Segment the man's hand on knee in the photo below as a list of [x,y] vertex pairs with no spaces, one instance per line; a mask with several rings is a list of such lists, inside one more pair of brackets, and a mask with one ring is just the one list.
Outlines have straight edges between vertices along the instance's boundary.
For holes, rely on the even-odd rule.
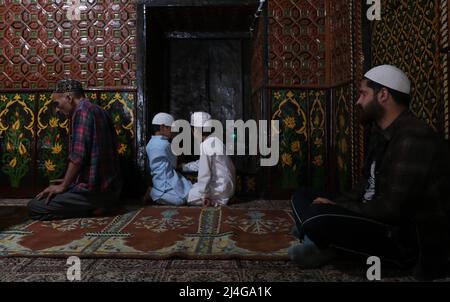
[[36,199],[41,200],[41,199],[46,197],[47,196],[45,203],[48,204],[51,199],[56,195],[62,193],[66,191],[66,187],[62,184],[58,184],[60,185],[51,185],[37,195],[36,194]]
[[316,198],[313,202],[313,204],[328,204],[335,205],[336,203],[328,199],[320,197]]

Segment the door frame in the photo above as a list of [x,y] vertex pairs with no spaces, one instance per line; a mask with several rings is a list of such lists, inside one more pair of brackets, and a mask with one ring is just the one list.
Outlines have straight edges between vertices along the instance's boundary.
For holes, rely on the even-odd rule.
[[[136,162],[141,178],[147,180],[148,178],[145,147],[147,142],[150,138],[148,133],[149,127],[148,123],[149,119],[149,102],[146,101],[149,96],[146,85],[148,79],[146,75],[148,74],[147,65],[147,55],[149,51],[147,47],[148,31],[147,27],[148,9],[155,7],[177,7],[216,6],[243,6],[255,4],[255,0],[164,0],[138,0],[136,3],[136,30],[137,47],[136,60],[137,64],[136,79],[137,98],[136,101],[136,121],[137,119],[136,132],[137,139],[136,146]],[[267,6],[267,1],[260,1],[260,9]],[[234,38],[242,38],[242,33],[238,33]]]

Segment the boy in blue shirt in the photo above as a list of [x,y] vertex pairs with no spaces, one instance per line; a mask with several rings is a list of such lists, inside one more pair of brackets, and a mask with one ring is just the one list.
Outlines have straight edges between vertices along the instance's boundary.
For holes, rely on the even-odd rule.
[[144,200],[151,198],[156,204],[175,205],[182,205],[186,203],[187,196],[192,185],[186,178],[176,171],[177,163],[177,159],[171,149],[171,145],[169,140],[172,134],[171,127],[174,119],[170,114],[164,113],[159,113],[152,119],[152,124],[154,133],[146,148],[152,179],[152,188],[146,194]]

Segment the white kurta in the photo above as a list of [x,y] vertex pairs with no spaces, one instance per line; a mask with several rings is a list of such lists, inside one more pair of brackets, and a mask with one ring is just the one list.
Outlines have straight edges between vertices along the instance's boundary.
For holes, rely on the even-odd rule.
[[198,182],[194,184],[189,193],[187,203],[193,205],[203,205],[203,198],[209,198],[214,202],[220,204],[225,205],[234,194],[236,185],[235,180],[235,168],[230,158],[226,156],[225,147],[220,139],[209,136],[200,146],[200,158],[198,161]]

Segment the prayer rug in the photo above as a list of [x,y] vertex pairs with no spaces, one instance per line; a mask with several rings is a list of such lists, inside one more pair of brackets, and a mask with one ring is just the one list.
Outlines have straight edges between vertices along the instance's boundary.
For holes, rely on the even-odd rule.
[[11,217],[15,215],[14,220],[17,224],[6,225],[4,220],[0,232],[0,256],[7,257],[19,256],[28,257],[67,257],[73,255],[81,257],[164,259],[171,258],[194,259],[241,259],[264,260],[288,260],[287,251],[289,247],[297,243],[297,239],[289,234],[294,222],[291,211],[280,209],[248,209],[224,207],[220,208],[185,207],[155,207],[151,206],[128,212],[117,216],[71,219],[45,222],[20,219],[18,213],[7,215]]

